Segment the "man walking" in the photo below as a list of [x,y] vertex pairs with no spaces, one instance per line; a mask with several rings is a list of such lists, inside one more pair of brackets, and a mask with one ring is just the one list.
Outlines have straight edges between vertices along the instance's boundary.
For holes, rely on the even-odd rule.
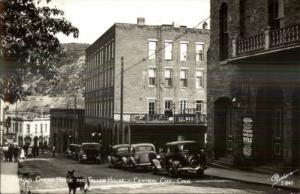
[[56,148],[53,144],[52,153],[53,153],[53,157],[55,157],[55,154]]

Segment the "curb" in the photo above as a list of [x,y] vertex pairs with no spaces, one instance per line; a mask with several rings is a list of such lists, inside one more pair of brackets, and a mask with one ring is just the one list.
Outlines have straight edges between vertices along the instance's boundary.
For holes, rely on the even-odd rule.
[[254,181],[242,179],[235,178],[220,176],[222,175],[211,175],[204,172],[205,175],[218,178],[222,178],[230,180],[237,181],[243,183],[248,183],[266,186],[270,186],[274,188],[289,190],[293,191],[294,192],[300,192],[300,188],[296,187],[293,187],[281,185],[276,185],[272,186],[272,184],[265,183],[261,182]]

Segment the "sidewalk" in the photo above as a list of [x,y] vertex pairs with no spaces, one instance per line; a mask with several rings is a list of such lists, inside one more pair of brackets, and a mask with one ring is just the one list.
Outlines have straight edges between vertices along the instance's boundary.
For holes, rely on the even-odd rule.
[[300,177],[299,172],[298,170],[298,174],[289,175],[293,172],[287,172],[284,174],[274,174],[274,175],[258,173],[254,172],[244,171],[236,169],[226,169],[213,167],[209,167],[204,173],[210,176],[228,179],[242,182],[258,184],[267,185],[271,186],[284,188],[296,190],[300,191]]
[[17,176],[18,168],[18,164],[16,163],[0,161],[1,169],[0,189],[0,193],[3,194],[20,194],[20,189],[18,175]]

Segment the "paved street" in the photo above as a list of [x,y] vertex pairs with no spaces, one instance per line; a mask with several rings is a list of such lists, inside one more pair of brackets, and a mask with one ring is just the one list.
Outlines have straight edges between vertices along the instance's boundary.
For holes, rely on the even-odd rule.
[[91,184],[89,193],[291,193],[288,191],[275,189],[269,186],[241,183],[236,181],[214,178],[206,175],[200,178],[188,176],[181,178],[169,178],[166,174],[154,175],[147,171],[129,172],[119,169],[109,169],[107,164],[94,165],[88,164],[80,164],[75,161],[58,156],[57,158],[43,158],[29,159],[23,163],[23,166],[20,172],[30,172],[27,177],[23,176],[21,180],[21,188],[28,193],[29,189],[33,193],[69,193],[65,179],[66,174],[68,170],[75,170],[75,175],[90,177]]

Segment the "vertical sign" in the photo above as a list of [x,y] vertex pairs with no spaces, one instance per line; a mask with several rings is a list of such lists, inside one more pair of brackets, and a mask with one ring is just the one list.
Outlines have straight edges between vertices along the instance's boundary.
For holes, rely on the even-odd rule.
[[251,157],[252,155],[252,149],[253,131],[253,119],[248,117],[244,117],[246,118],[243,118],[243,144],[244,142],[243,151],[243,155],[247,157]]

